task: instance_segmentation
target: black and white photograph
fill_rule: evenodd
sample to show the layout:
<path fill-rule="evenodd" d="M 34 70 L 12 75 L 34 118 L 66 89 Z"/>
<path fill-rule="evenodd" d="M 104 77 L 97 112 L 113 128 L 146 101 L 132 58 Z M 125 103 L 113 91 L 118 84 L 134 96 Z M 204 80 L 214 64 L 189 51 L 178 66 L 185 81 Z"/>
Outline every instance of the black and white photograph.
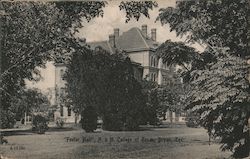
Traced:
<path fill-rule="evenodd" d="M 250 0 L 76 0 L 27 0 L 23 1 L 9 0 L 0 0 L 0 159 L 250 159 Z"/>

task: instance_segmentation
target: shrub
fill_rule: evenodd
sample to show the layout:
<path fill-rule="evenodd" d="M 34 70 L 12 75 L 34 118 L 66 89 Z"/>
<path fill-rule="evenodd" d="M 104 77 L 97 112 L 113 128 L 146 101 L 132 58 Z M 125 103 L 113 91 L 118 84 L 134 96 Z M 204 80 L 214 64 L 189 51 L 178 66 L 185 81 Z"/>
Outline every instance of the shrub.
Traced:
<path fill-rule="evenodd" d="M 82 120 L 81 118 L 81 120 L 82 128 L 87 132 L 93 132 L 97 127 L 97 115 L 96 110 L 91 106 L 86 107 L 82 112 L 81 115 Z"/>
<path fill-rule="evenodd" d="M 196 115 L 193 113 L 187 113 L 186 120 L 186 126 L 188 127 L 195 128 L 199 127 L 198 115 Z"/>
<path fill-rule="evenodd" d="M 62 128 L 63 127 L 65 123 L 63 119 L 59 118 L 56 120 L 56 125 L 58 128 Z"/>
<path fill-rule="evenodd" d="M 47 129 L 48 131 L 48 119 L 45 117 L 41 115 L 35 115 L 33 119 L 32 126 L 32 130 L 38 132 L 40 134 L 44 134 Z"/>
<path fill-rule="evenodd" d="M 6 140 L 2 134 L 0 134 L 0 144 L 7 144 L 8 143 L 7 138 Z"/>

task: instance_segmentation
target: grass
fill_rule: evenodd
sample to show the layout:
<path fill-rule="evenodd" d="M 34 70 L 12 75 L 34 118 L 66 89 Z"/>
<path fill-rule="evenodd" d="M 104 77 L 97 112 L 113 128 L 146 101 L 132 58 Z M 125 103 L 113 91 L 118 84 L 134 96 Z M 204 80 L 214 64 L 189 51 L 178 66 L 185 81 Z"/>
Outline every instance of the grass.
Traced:
<path fill-rule="evenodd" d="M 43 135 L 28 133 L 16 134 L 12 134 L 6 137 L 9 143 L 5 145 L 0 145 L 0 154 L 5 157 L 16 159 L 74 159 L 102 159 L 131 158 L 154 159 L 222 159 L 230 156 L 230 152 L 221 152 L 219 149 L 219 145 L 215 143 L 209 145 L 208 141 L 208 137 L 204 129 L 198 128 L 192 128 L 180 127 L 178 128 L 152 128 L 149 130 L 142 131 L 118 132 L 105 131 L 97 133 L 86 133 L 80 129 L 66 129 L 66 131 L 57 131 L 57 129 L 52 129 L 44 134 Z"/>

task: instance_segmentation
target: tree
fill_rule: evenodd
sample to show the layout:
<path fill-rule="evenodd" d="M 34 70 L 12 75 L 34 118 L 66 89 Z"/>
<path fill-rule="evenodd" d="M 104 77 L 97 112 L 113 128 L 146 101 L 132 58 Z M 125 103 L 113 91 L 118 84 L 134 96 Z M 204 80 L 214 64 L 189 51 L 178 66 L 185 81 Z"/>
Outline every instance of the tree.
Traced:
<path fill-rule="evenodd" d="M 6 2 L 0 2 L 1 16 L 1 32 L 5 33 L 1 35 L 1 79 L 0 83 L 2 108 L 1 109 L 1 114 L 11 114 L 8 109 L 10 105 L 10 98 L 16 94 L 18 94 L 18 90 L 25 85 L 24 83 L 24 79 L 35 80 L 39 80 L 39 74 L 38 67 L 45 67 L 45 63 L 50 60 L 60 61 L 65 59 L 62 53 L 69 53 L 73 46 L 78 41 L 73 36 L 82 25 L 81 20 L 83 17 L 88 21 L 99 16 L 103 16 L 103 8 L 108 3 L 103 1 L 63 2 Z M 132 17 L 138 17 L 137 20 L 139 19 L 138 14 L 148 15 L 148 9 L 154 9 L 152 8 L 158 4 L 147 1 L 142 3 L 138 2 L 133 2 L 133 7 L 138 9 L 139 5 L 141 9 Z M 122 10 L 131 4 L 126 2 L 121 2 L 120 9 Z M 128 16 L 135 13 L 127 11 Z M 2 120 L 1 123 L 6 123 L 10 121 Z M 10 118 L 1 116 L 5 119 Z M 130 7 L 129 10 L 135 10 Z M 2 13 L 6 13 L 3 16 Z"/>
<path fill-rule="evenodd" d="M 192 63 L 192 61 L 196 61 L 200 59 L 200 57 L 198 53 L 196 52 L 194 48 L 187 46 L 182 42 L 172 42 L 171 40 L 167 40 L 158 47 L 156 53 L 162 58 L 164 63 L 167 62 L 165 63 L 169 66 L 174 66 L 178 65 L 186 69 L 186 71 L 189 71 L 188 65 Z"/>
<path fill-rule="evenodd" d="M 156 1 L 122 1 L 119 6 L 120 10 L 125 10 L 126 14 L 126 23 L 130 21 L 133 17 L 134 18 L 138 21 L 140 18 L 142 13 L 145 17 L 150 18 L 149 12 L 148 14 L 149 9 L 153 10 L 154 8 L 158 7 L 158 5 Z"/>
<path fill-rule="evenodd" d="M 158 93 L 158 98 L 160 106 L 159 112 L 161 113 L 161 118 L 162 116 L 165 121 L 166 112 L 168 111 L 172 114 L 170 114 L 170 118 L 171 124 L 173 120 L 172 113 L 173 112 L 180 113 L 184 111 L 185 103 L 185 89 L 183 83 L 181 83 L 181 79 L 175 74 L 177 73 L 173 73 L 173 75 L 172 79 L 169 79 L 169 84 L 166 84 L 159 87 L 157 91 Z"/>
<path fill-rule="evenodd" d="M 76 41 L 70 29 L 73 27 L 76 32 L 76 27 L 80 27 L 79 22 L 81 17 L 86 17 L 89 21 L 91 17 L 102 15 L 102 9 L 105 5 L 104 2 L 84 2 L 74 3 L 71 5 L 66 5 L 65 2 L 56 2 L 58 3 L 50 2 L 46 3 L 42 2 L 9 2 L 1 2 L 2 9 L 6 14 L 1 19 L 3 22 L 2 26 L 4 35 L 3 41 L 1 38 L 1 79 L 0 83 L 1 95 L 1 102 L 2 106 L 1 113 L 2 120 L 1 121 L 1 125 L 11 122 L 12 117 L 4 116 L 8 114 L 12 114 L 9 109 L 12 96 L 18 96 L 18 90 L 25 86 L 24 79 L 35 80 L 35 81 L 39 80 L 39 74 L 38 67 L 45 67 L 45 63 L 50 60 L 56 59 L 60 59 L 62 51 L 63 50 L 68 50 L 71 43 Z M 78 6 L 79 8 L 73 12 L 74 5 Z"/>
<path fill-rule="evenodd" d="M 111 55 L 100 48 L 100 50 L 94 52 L 90 50 L 82 51 L 83 49 L 78 50 L 72 54 L 72 57 L 67 66 L 66 77 L 67 84 L 66 87 L 73 106 L 76 112 L 80 113 L 88 107 L 93 107 L 93 109 L 97 111 L 98 116 L 103 118 L 104 128 L 108 130 L 120 130 L 125 129 L 132 130 L 137 129 L 141 121 L 141 111 L 143 108 L 144 100 L 139 82 L 134 78 L 133 65 L 127 57 L 118 53 Z"/>
<path fill-rule="evenodd" d="M 157 19 L 161 21 L 162 24 L 170 24 L 171 31 L 175 30 L 178 36 L 182 36 L 186 35 L 188 41 L 201 43 L 209 46 L 220 47 L 230 47 L 231 53 L 237 56 L 245 57 L 247 55 L 247 15 L 248 7 L 247 0 L 233 1 L 235 0 L 209 0 L 205 1 L 201 0 L 193 1 L 178 0 L 176 8 L 171 7 L 165 8 L 160 9 L 160 13 Z"/>
<path fill-rule="evenodd" d="M 45 95 L 41 93 L 41 91 L 37 89 L 26 89 L 21 92 L 20 92 L 18 97 L 16 97 L 12 98 L 11 102 L 11 106 L 10 109 L 12 109 L 15 114 L 15 120 L 19 120 L 24 119 L 24 123 L 26 124 L 27 119 L 26 118 L 28 115 L 32 116 L 35 114 L 39 113 L 46 114 L 48 111 L 50 103 Z"/>
<path fill-rule="evenodd" d="M 159 123 L 159 111 L 160 105 L 159 107 L 158 92 L 158 84 L 155 82 L 149 81 L 145 79 L 142 82 L 141 80 L 142 90 L 145 100 L 145 104 L 144 108 L 142 112 L 144 117 L 143 120 L 143 124 L 147 124 L 148 123 L 152 125 L 155 125 Z"/>
<path fill-rule="evenodd" d="M 218 1 L 209 0 L 207 1 L 178 1 L 176 8 L 170 8 L 162 9 L 158 19 L 164 24 L 170 24 L 171 29 L 176 31 L 178 36 L 187 35 L 187 39 L 191 42 L 196 42 L 205 44 L 207 48 L 205 52 L 201 54 L 201 60 L 194 61 L 192 69 L 186 73 L 187 81 L 191 86 L 192 89 L 189 96 L 189 103 L 187 108 L 193 111 L 201 114 L 200 119 L 201 123 L 208 131 L 209 135 L 221 138 L 222 150 L 229 150 L 233 151 L 235 157 L 243 157 L 249 155 L 249 138 L 247 124 L 249 117 L 249 82 L 246 77 L 248 73 L 249 67 L 247 64 L 247 56 L 249 53 L 247 50 L 247 9 L 248 5 L 246 0 L 236 1 L 216 0 Z"/>
<path fill-rule="evenodd" d="M 87 132 L 93 132 L 97 127 L 97 112 L 94 108 L 93 106 L 88 106 L 85 108 L 84 109 L 81 114 L 82 118 L 81 120 L 82 128 Z"/>
<path fill-rule="evenodd" d="M 118 120 L 113 120 L 108 114 L 104 116 L 104 127 L 109 127 L 114 130 L 122 130 L 120 129 L 129 130 L 135 130 L 139 128 L 139 125 L 143 117 L 141 113 L 144 106 L 144 100 L 140 83 L 136 80 L 134 76 L 133 65 L 128 57 L 123 58 L 121 60 L 119 56 L 115 55 L 111 62 L 111 66 L 110 73 L 108 77 L 109 81 L 108 83 L 108 87 L 106 88 L 108 97 L 107 98 L 107 107 L 109 104 L 111 109 L 107 109 L 112 116 L 117 116 Z M 117 127 L 113 127 L 112 123 L 116 123 Z M 106 119 L 110 122 L 105 122 Z"/>
<path fill-rule="evenodd" d="M 191 81 L 191 85 L 193 88 L 192 92 L 190 96 L 191 99 L 188 108 L 200 114 L 200 121 L 201 125 L 207 129 L 209 134 L 213 137 L 221 137 L 222 150 L 228 150 L 226 149 L 234 150 L 234 157 L 243 157 L 249 153 L 249 145 L 248 141 L 249 135 L 247 126 L 250 115 L 249 102 L 249 95 L 250 91 L 249 86 L 249 82 L 246 76 L 250 68 L 246 61 L 236 57 L 230 55 L 226 51 L 222 51 L 221 57 L 218 62 L 211 64 L 209 68 L 204 70 L 193 70 L 191 74 L 195 78 Z"/>

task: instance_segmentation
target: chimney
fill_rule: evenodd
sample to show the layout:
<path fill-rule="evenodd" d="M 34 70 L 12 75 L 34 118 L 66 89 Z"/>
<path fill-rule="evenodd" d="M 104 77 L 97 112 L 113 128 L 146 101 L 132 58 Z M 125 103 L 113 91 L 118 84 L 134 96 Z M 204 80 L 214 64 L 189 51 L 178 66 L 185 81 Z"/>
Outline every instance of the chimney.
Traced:
<path fill-rule="evenodd" d="M 116 35 L 113 34 L 109 35 L 109 42 L 111 46 L 111 47 L 115 47 L 115 36 Z"/>
<path fill-rule="evenodd" d="M 151 39 L 154 41 L 156 41 L 156 29 L 154 28 L 152 29 L 151 30 Z"/>
<path fill-rule="evenodd" d="M 116 39 L 119 37 L 119 28 L 115 28 L 114 31 L 114 35 Z"/>
<path fill-rule="evenodd" d="M 146 37 L 147 37 L 147 25 L 142 25 L 141 29 L 142 31 L 143 36 Z"/>

